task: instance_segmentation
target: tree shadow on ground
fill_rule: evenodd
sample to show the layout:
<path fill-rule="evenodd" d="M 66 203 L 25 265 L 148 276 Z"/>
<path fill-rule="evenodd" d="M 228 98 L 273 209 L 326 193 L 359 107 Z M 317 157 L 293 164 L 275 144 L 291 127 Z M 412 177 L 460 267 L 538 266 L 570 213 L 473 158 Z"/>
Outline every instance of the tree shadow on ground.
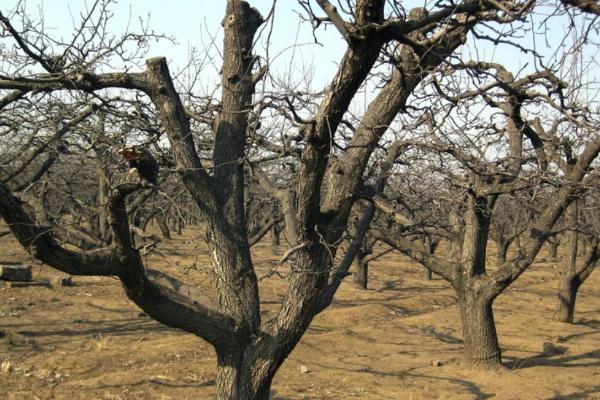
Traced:
<path fill-rule="evenodd" d="M 161 333 L 165 332 L 170 335 L 186 335 L 182 332 L 159 324 L 152 320 L 144 319 L 121 319 L 117 321 L 112 320 L 89 320 L 76 325 L 71 322 L 59 321 L 52 323 L 60 328 L 55 329 L 48 329 L 48 325 L 34 325 L 41 330 L 28 330 L 18 326 L 6 331 L 4 336 L 0 340 L 0 354 L 4 353 L 3 346 L 9 346 L 5 349 L 20 349 L 20 351 L 52 351 L 58 346 L 74 347 L 76 343 L 83 343 L 91 337 L 132 337 L 133 334 L 137 334 L 141 337 L 151 333 Z"/>
<path fill-rule="evenodd" d="M 580 400 L 587 399 L 600 398 L 600 385 L 595 385 L 589 388 L 585 388 L 578 386 L 580 391 L 574 393 L 566 394 L 556 394 L 549 398 L 549 400 Z"/>
<path fill-rule="evenodd" d="M 3 329 L 7 328 L 5 337 L 0 339 L 12 348 L 31 349 L 40 350 L 59 345 L 72 344 L 74 339 L 85 339 L 91 336 L 125 336 L 133 334 L 144 334 L 160 332 L 167 332 L 171 335 L 184 335 L 183 332 L 167 327 L 147 318 L 124 318 L 120 319 L 105 319 L 83 320 L 75 323 L 71 320 L 61 320 L 43 324 L 12 324 L 8 326 L 3 326 Z M 23 329 L 28 327 L 40 328 L 39 330 Z"/>
<path fill-rule="evenodd" d="M 424 326 L 419 329 L 424 335 L 432 337 L 442 342 L 449 344 L 458 344 L 463 345 L 464 341 L 463 339 L 453 335 L 455 331 L 446 329 L 451 332 L 450 333 L 438 331 L 435 326 L 430 325 Z"/>
<path fill-rule="evenodd" d="M 351 299 L 336 299 L 327 310 L 337 310 L 359 306 L 374 305 L 379 305 L 391 310 L 396 317 L 409 317 L 423 314 L 454 306 L 456 305 L 456 299 L 452 296 L 439 296 L 439 298 L 434 298 L 425 303 L 422 303 L 417 306 L 401 306 L 396 304 L 402 300 L 414 298 L 414 293 L 410 293 L 404 290 L 400 291 L 389 291 L 390 294 L 384 297 L 357 300 Z M 434 289 L 433 292 L 438 291 L 442 291 L 445 289 Z M 426 288 L 421 288 L 420 292 L 428 289 Z M 386 293 L 385 290 L 380 293 Z"/>
<path fill-rule="evenodd" d="M 600 332 L 600 320 L 592 319 L 582 319 L 575 323 L 578 325 L 583 325 Z M 596 333 L 598 332 L 594 332 L 592 333 Z"/>
<path fill-rule="evenodd" d="M 580 354 L 568 355 L 562 355 L 562 353 L 568 350 L 568 347 L 562 346 L 554 346 L 557 352 L 550 354 L 546 352 L 540 352 L 531 356 L 520 358 L 516 358 L 505 357 L 509 360 L 505 364 L 508 368 L 515 369 L 523 369 L 542 365 L 556 367 L 589 367 L 600 366 L 600 350 L 594 350 Z M 561 343 L 567 343 L 572 339 L 595 334 L 600 334 L 600 320 L 584 319 L 576 323 L 579 325 L 583 325 L 592 329 L 592 331 L 562 336 Z"/>
<path fill-rule="evenodd" d="M 524 369 L 539 366 L 545 366 L 565 368 L 582 367 L 600 367 L 600 350 L 594 350 L 582 354 L 557 357 L 553 355 L 549 355 L 542 352 L 532 356 L 523 358 L 511 358 L 504 364 L 511 369 Z M 594 361 L 582 361 L 585 360 L 589 360 L 591 359 Z"/>
<path fill-rule="evenodd" d="M 351 363 L 356 367 L 355 369 L 316 363 L 312 364 L 321 367 L 326 370 L 336 370 L 355 373 L 361 373 L 384 377 L 397 377 L 403 379 L 428 379 L 450 383 L 461 387 L 474 395 L 476 400 L 485 400 L 496 396 L 496 393 L 486 393 L 478 386 L 474 382 L 464 379 L 453 377 L 446 377 L 415 372 L 415 368 L 409 368 L 405 370 L 387 372 L 389 371 L 380 371 L 372 369 L 370 365 L 355 362 Z"/>
<path fill-rule="evenodd" d="M 102 334 L 119 335 L 125 335 L 133 333 L 141 333 L 170 331 L 174 333 L 181 332 L 174 329 L 145 318 L 131 318 L 127 319 L 86 320 L 82 320 L 78 325 L 86 325 L 81 327 L 71 328 L 74 325 L 72 321 L 55 321 L 52 325 L 59 325 L 62 329 L 24 330 L 19 330 L 19 326 L 15 324 L 14 328 L 17 333 L 24 336 L 33 337 L 60 336 L 70 337 L 96 335 Z"/>
<path fill-rule="evenodd" d="M 215 378 L 209 378 L 205 379 L 200 382 L 189 382 L 167 379 L 167 378 L 156 376 L 158 377 L 151 377 L 131 382 L 111 384 L 103 384 L 92 386 L 78 388 L 78 390 L 89 392 L 90 391 L 113 389 L 122 389 L 127 387 L 131 388 L 139 386 L 150 385 L 155 385 L 173 388 L 197 388 L 217 385 Z"/>

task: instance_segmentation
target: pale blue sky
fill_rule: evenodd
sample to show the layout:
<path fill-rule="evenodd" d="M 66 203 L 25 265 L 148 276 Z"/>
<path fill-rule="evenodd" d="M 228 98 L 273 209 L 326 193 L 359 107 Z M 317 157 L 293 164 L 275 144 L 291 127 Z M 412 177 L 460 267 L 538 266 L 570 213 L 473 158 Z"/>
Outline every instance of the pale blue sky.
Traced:
<path fill-rule="evenodd" d="M 134 30 L 139 26 L 138 18 L 148 20 L 154 31 L 175 37 L 178 43 L 161 42 L 153 45 L 148 57 L 162 55 L 168 57 L 173 72 L 186 65 L 190 48 L 195 47 L 202 52 L 211 35 L 217 35 L 216 46 L 221 47 L 220 25 L 224 11 L 225 1 L 157 0 L 119 0 L 117 4 L 110 5 L 114 15 L 110 27 L 115 34 L 123 32 L 129 22 Z M 298 13 L 302 10 L 295 0 L 278 0 L 277 5 L 274 32 L 271 36 L 272 43 L 269 52 L 271 58 L 271 71 L 276 77 L 291 74 L 297 82 L 307 74 L 312 78 L 313 87 L 319 89 L 328 83 L 335 72 L 336 65 L 347 45 L 333 27 L 318 30 L 317 36 L 323 46 L 315 44 L 309 22 L 300 24 Z M 59 36 L 68 37 L 72 29 L 71 15 L 76 17 L 87 1 L 81 0 L 27 0 L 29 13 L 36 15 L 43 13 L 46 28 Z M 480 45 L 474 46 L 472 40 L 461 50 L 470 58 L 483 57 L 488 61 L 495 61 L 508 64 L 514 72 L 531 61 L 530 56 L 502 46 Z M 547 43 L 538 38 L 537 50 L 544 53 L 552 53 L 564 36 L 565 19 L 556 20 L 551 24 Z M 218 59 L 214 66 L 207 65 L 202 74 L 208 88 L 218 79 Z M 271 8 L 272 0 L 249 0 L 265 17 Z M 17 0 L 0 0 L 0 6 L 5 12 L 15 6 Z M 428 0 L 412 0 L 403 2 L 406 7 L 424 5 Z M 265 54 L 262 44 L 268 35 L 262 34 L 263 40 L 256 49 L 259 54 Z M 595 62 L 591 57 L 595 56 L 595 51 L 588 61 Z M 509 26 L 501 28 L 506 31 Z M 294 47 L 295 42 L 301 45 Z"/>
<path fill-rule="evenodd" d="M 163 1 L 157 0 L 131 1 L 123 0 L 110 7 L 115 14 L 110 26 L 115 34 L 123 32 L 129 23 L 134 30 L 139 26 L 138 18 L 149 21 L 150 26 L 154 31 L 176 38 L 177 44 L 164 41 L 152 45 L 149 57 L 162 55 L 168 58 L 173 69 L 181 68 L 187 63 L 189 50 L 192 46 L 202 51 L 205 43 L 209 43 L 211 34 L 217 36 L 216 44 L 221 47 L 221 23 L 224 13 L 225 1 L 195 1 L 179 0 Z M 329 81 L 335 71 L 336 64 L 346 47 L 345 43 L 338 33 L 331 27 L 319 30 L 318 39 L 327 46 L 315 45 L 309 23 L 300 24 L 298 14 L 300 8 L 295 0 L 279 0 L 276 8 L 275 33 L 271 37 L 270 57 L 277 57 L 271 67 L 273 72 L 282 74 L 290 70 L 296 74 L 301 73 L 306 65 L 318 64 L 315 74 L 314 85 L 320 88 Z M 27 5 L 32 15 L 39 15 L 39 9 L 43 12 L 46 29 L 59 36 L 68 37 L 73 27 L 71 15 L 76 17 L 86 2 L 79 0 L 28 0 Z M 265 18 L 268 14 L 272 4 L 272 0 L 252 0 L 251 4 L 259 10 Z M 13 0 L 0 0 L 3 11 L 10 10 L 17 2 Z M 206 71 L 215 79 L 216 71 Z M 264 55 L 260 44 L 256 51 Z M 294 43 L 298 43 L 302 45 L 293 49 Z"/>

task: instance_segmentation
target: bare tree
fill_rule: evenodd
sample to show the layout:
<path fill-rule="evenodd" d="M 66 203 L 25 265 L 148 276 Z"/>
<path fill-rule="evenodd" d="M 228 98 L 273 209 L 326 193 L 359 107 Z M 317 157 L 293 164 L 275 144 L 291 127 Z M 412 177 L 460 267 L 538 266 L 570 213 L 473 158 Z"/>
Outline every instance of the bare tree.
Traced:
<path fill-rule="evenodd" d="M 501 65 L 477 62 L 466 65 L 482 86 L 470 92 L 453 81 L 443 86 L 436 80 L 432 81 L 436 91 L 446 99 L 449 108 L 438 110 L 435 117 L 427 116 L 428 126 L 424 138 L 404 141 L 418 151 L 429 153 L 439 160 L 439 170 L 448 180 L 448 196 L 461 217 L 455 222 L 450 212 L 446 226 L 461 225 L 452 238 L 454 252 L 451 261 L 434 255 L 410 240 L 388 236 L 389 243 L 447 280 L 456 291 L 464 336 L 466 364 L 494 368 L 502 363 L 492 309 L 492 302 L 530 266 L 561 215 L 577 196 L 594 182 L 597 174 L 589 169 L 600 150 L 600 140 L 588 122 L 596 117 L 574 102 L 568 102 L 560 95 L 558 105 L 551 94 L 566 85 L 546 69 L 517 79 Z M 491 224 L 500 209 L 496 206 L 500 197 L 547 187 L 545 182 L 552 183 L 548 188 L 550 201 L 541 204 L 534 201 L 538 209 L 524 227 L 519 251 L 495 270 L 489 270 L 486 260 Z M 463 100 L 473 101 L 476 97 L 498 112 L 498 121 L 494 116 L 470 119 L 469 106 L 461 112 L 465 117 L 456 123 L 451 110 Z M 375 198 L 374 203 L 400 221 L 404 218 L 403 229 L 412 223 L 412 219 L 384 198 Z M 548 117 L 545 123 L 525 111 L 530 107 L 539 112 L 539 107 L 559 112 L 554 122 Z M 576 149 L 570 145 L 569 137 L 581 129 L 585 130 Z M 564 157 L 559 149 L 569 148 Z M 469 105 L 478 108 L 480 104 L 476 101 Z M 557 166 L 564 166 L 563 170 L 556 173 Z M 455 86 L 460 93 L 451 94 Z"/>
<path fill-rule="evenodd" d="M 585 199 L 591 199 L 593 196 L 585 196 L 583 199 L 579 197 L 574 199 L 568 206 L 565 213 L 563 223 L 567 230 L 565 256 L 555 267 L 558 282 L 557 287 L 557 303 L 554 315 L 554 319 L 561 322 L 573 323 L 577 293 L 581 286 L 594 270 L 600 257 L 599 240 L 596 221 L 598 216 L 594 214 L 591 225 L 582 223 L 580 213 L 580 207 Z M 582 231 L 590 237 L 590 247 L 584 255 L 583 260 L 577 258 Z M 589 210 L 596 214 L 597 206 L 594 202 Z"/>
<path fill-rule="evenodd" d="M 253 97 L 267 71 L 252 51 L 256 33 L 265 21 L 258 11 L 242 0 L 228 0 L 223 21 L 224 32 L 220 101 L 207 103 L 207 119 L 187 108 L 176 88 L 165 58 L 149 58 L 141 72 L 106 72 L 105 56 L 127 56 L 122 44 L 129 39 L 143 44 L 148 35 L 126 35 L 122 42 L 97 41 L 88 25 L 101 28 L 94 18 L 86 18 L 70 44 L 55 41 L 26 23 L 22 31 L 15 28 L 10 19 L 0 14 L 5 34 L 17 46 L 0 78 L 1 104 L 9 104 L 18 98 L 34 98 L 55 93 L 68 93 L 88 100 L 97 99 L 105 108 L 124 98 L 149 100 L 169 142 L 177 173 L 206 222 L 206 238 L 210 255 L 216 299 L 161 272 L 148 268 L 131 239 L 126 199 L 143 188 L 140 183 L 125 183 L 112 187 L 107 207 L 113 242 L 108 246 L 80 252 L 68 249 L 56 241 L 52 230 L 35 223 L 6 182 L 0 184 L 0 212 L 19 242 L 36 257 L 55 268 L 76 275 L 117 276 L 123 284 L 127 296 L 156 321 L 198 335 L 215 347 L 217 355 L 217 399 L 266 399 L 276 371 L 301 338 L 314 316 L 328 306 L 347 272 L 360 241 L 356 240 L 338 265 L 334 261 L 368 162 L 380 139 L 419 83 L 466 41 L 468 32 L 481 21 L 505 23 L 520 19 L 530 10 L 532 2 L 497 1 L 438 4 L 429 12 L 423 8 L 412 9 L 408 17 L 396 6 L 397 14 L 385 18 L 384 0 L 361 0 L 344 4 L 351 20 L 326 1 L 317 2 L 327 15 L 321 18 L 306 0 L 301 2 L 315 27 L 330 20 L 345 38 L 348 46 L 334 78 L 309 116 L 292 115 L 299 127 L 296 142 L 300 161 L 291 188 L 279 187 L 262 169 L 260 164 L 248 159 L 248 141 L 256 126 Z M 280 199 L 290 248 L 286 254 L 294 254 L 288 288 L 273 319 L 262 321 L 258 281 L 251 258 L 244 203 L 246 164 L 253 168 L 259 181 Z M 352 101 L 380 58 L 390 65 L 383 74 L 384 84 L 347 142 L 337 132 Z M 205 148 L 202 136 L 191 127 L 207 123 L 215 140 Z M 102 20 L 109 2 L 96 1 Z M 210 152 L 210 163 L 202 157 Z"/>

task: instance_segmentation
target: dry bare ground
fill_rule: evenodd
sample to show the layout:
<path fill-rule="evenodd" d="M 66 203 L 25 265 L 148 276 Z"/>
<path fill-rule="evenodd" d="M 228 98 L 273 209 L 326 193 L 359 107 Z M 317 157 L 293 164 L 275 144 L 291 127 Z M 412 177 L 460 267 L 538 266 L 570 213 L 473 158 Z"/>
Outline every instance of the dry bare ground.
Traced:
<path fill-rule="evenodd" d="M 580 291 L 574 326 L 553 322 L 551 318 L 554 302 L 552 259 L 542 259 L 495 302 L 495 312 L 506 371 L 494 372 L 464 371 L 461 364 L 462 344 L 458 312 L 453 293 L 442 279 L 426 281 L 421 267 L 396 254 L 392 254 L 371 265 L 371 290 L 361 291 L 348 282 L 340 290 L 333 305 L 314 320 L 309 330 L 275 378 L 272 399 L 600 399 L 600 273 L 593 275 Z M 194 336 L 164 327 L 146 317 L 126 299 L 117 280 L 75 277 L 73 287 L 0 288 L 0 399 L 209 399 L 215 390 L 215 355 L 209 345 Z M 150 256 L 149 264 L 203 285 L 207 282 L 207 257 L 190 258 L 189 254 L 203 253 L 202 233 L 187 230 L 183 236 L 162 243 L 162 253 Z M 261 282 L 261 294 L 274 309 L 286 282 L 277 274 L 267 277 L 279 255 L 262 242 L 252 250 Z M 0 259 L 33 262 L 35 278 L 54 277 L 59 273 L 33 261 L 10 236 L 0 237 Z M 543 342 L 552 342 L 558 354 L 548 355 L 543 352 Z M 268 308 L 262 311 L 267 319 L 272 311 Z M 288 272 L 282 266 L 277 272 L 284 275 Z M 443 362 L 441 366 L 431 365 L 436 360 Z"/>

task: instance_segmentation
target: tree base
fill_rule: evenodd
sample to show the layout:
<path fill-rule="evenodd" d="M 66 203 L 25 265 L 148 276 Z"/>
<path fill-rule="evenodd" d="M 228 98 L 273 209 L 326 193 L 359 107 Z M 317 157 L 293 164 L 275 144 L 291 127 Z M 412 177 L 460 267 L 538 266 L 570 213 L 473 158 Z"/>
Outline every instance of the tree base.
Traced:
<path fill-rule="evenodd" d="M 508 369 L 502 362 L 500 358 L 484 359 L 473 359 L 465 358 L 463 362 L 464 364 L 464 368 L 468 370 L 475 370 L 482 371 L 480 370 L 491 371 L 508 371 Z"/>

